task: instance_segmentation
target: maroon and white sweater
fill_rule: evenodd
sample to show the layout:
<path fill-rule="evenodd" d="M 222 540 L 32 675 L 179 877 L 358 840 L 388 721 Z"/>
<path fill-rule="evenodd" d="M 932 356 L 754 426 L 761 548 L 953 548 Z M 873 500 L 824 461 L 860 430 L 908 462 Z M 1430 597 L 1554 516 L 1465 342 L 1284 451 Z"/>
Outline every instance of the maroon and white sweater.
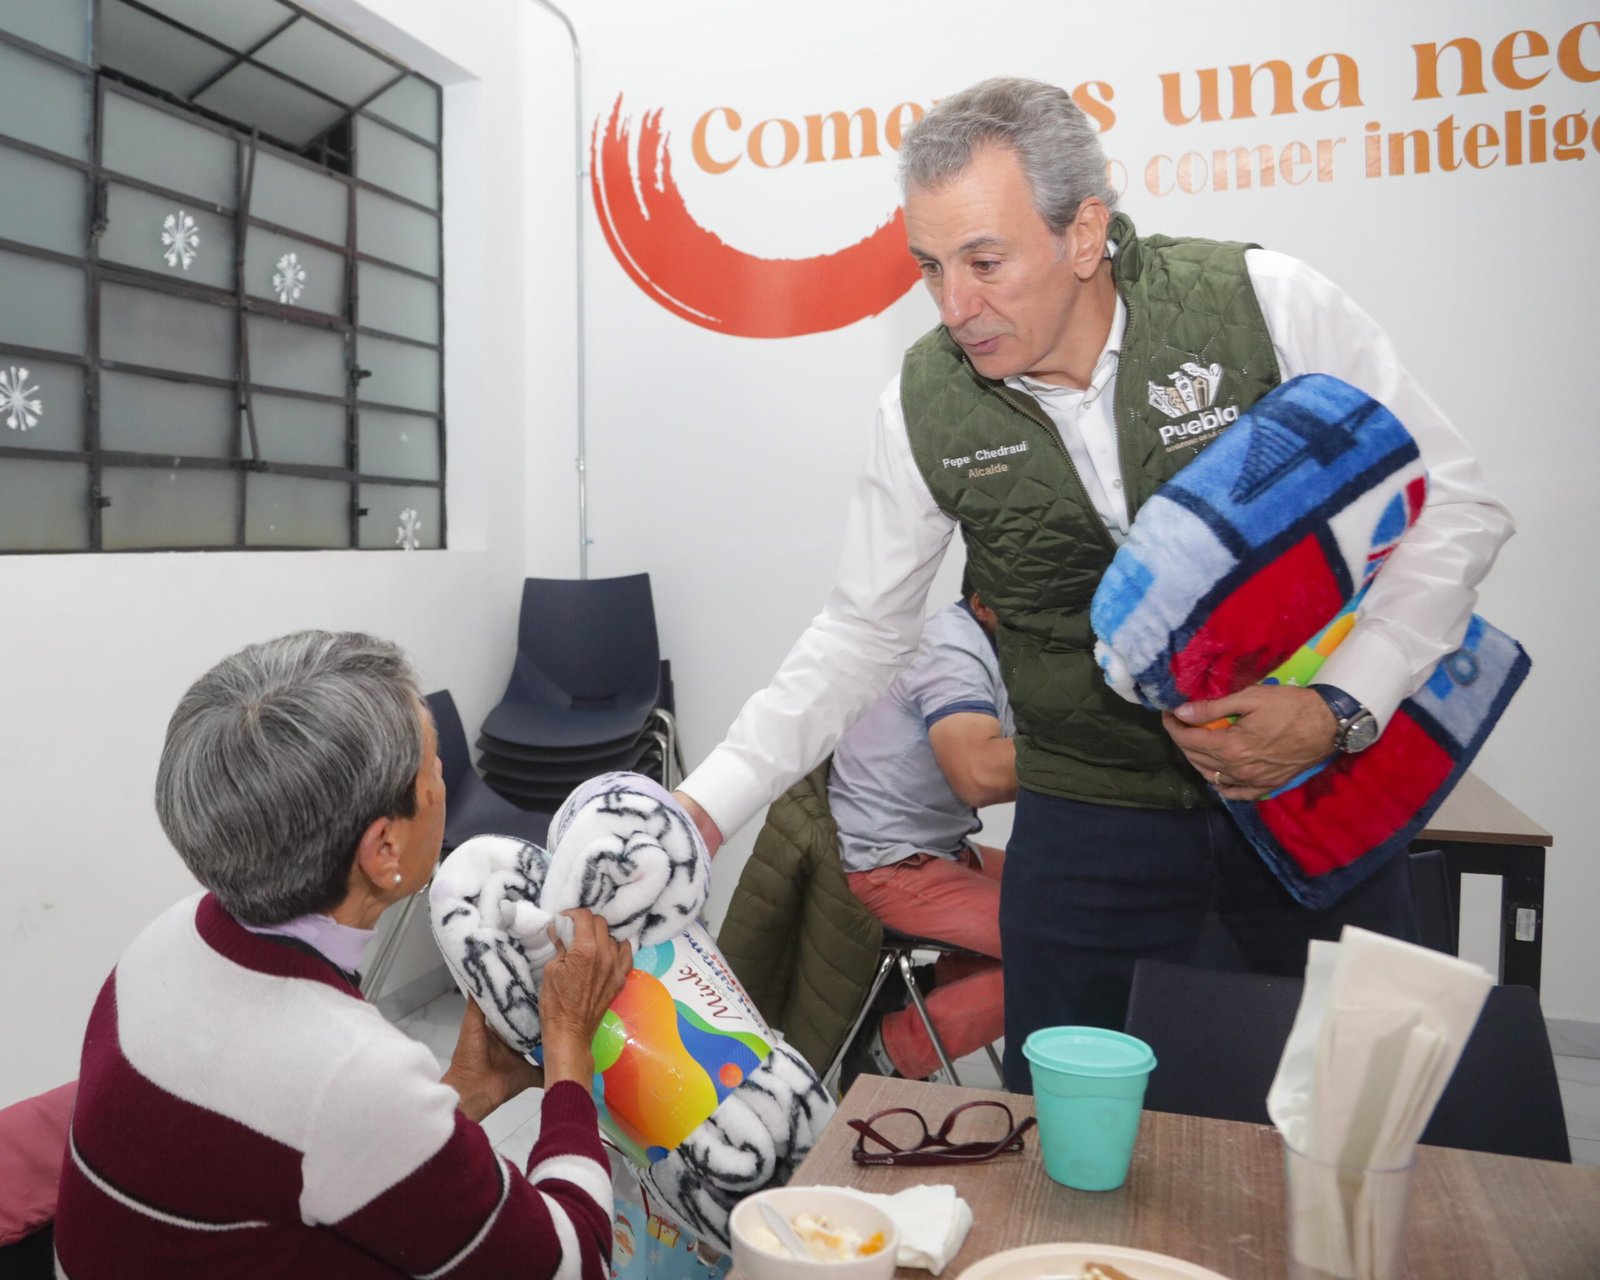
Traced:
<path fill-rule="evenodd" d="M 580 1085 L 566 1081 L 547 1091 L 526 1177 L 493 1151 L 481 1127 L 460 1113 L 430 1051 L 395 1029 L 325 960 L 246 931 L 206 894 L 184 901 L 161 916 L 134 941 L 103 988 L 91 1016 L 56 1220 L 57 1273 L 73 1280 L 186 1276 L 360 1280 L 367 1277 L 513 1277 L 601 1280 L 608 1274 L 613 1199 L 593 1101 Z"/>

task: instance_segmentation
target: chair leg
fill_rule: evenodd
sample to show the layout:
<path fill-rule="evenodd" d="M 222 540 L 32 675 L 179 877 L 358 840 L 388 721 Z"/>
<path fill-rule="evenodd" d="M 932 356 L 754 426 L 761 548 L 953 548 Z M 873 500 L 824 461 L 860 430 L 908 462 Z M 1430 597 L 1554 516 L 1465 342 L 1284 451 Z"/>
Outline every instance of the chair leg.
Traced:
<path fill-rule="evenodd" d="M 998 1080 L 1004 1082 L 1004 1072 L 1002 1060 L 995 1050 L 993 1042 L 984 1046 L 987 1056 L 993 1067 Z"/>
<path fill-rule="evenodd" d="M 886 950 L 882 956 L 876 973 L 858 1013 L 821 1080 L 824 1090 L 832 1095 L 836 1086 L 844 1058 L 855 1038 L 874 1006 L 875 1001 L 895 962 L 895 952 Z"/>
<path fill-rule="evenodd" d="M 935 1029 L 933 1022 L 913 973 L 912 951 L 908 949 L 898 952 L 900 970 L 913 1004 L 923 1023 L 943 1072 L 950 1083 L 959 1086 L 961 1081 Z"/>
<path fill-rule="evenodd" d="M 657 706 L 650 714 L 662 723 L 670 748 L 667 752 L 663 767 L 663 772 L 667 779 L 665 784 L 668 790 L 675 789 L 686 774 L 681 745 L 675 718 L 672 714 L 663 708 Z"/>
<path fill-rule="evenodd" d="M 669 753 L 670 749 L 665 732 L 648 728 L 641 736 L 654 741 L 661 758 L 659 781 L 664 789 L 671 790 L 676 787 L 672 771 Z M 643 760 L 636 766 L 643 772 Z M 649 755 L 649 748 L 644 754 Z"/>

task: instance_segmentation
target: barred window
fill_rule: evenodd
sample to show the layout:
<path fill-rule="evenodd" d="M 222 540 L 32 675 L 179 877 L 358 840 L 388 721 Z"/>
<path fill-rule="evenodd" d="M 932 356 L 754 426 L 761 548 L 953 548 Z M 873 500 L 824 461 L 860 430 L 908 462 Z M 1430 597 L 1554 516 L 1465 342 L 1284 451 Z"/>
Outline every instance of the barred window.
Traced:
<path fill-rule="evenodd" d="M 198 549 L 439 548 L 446 544 L 439 86 L 285 0 L 0 0 L 0 553 Z"/>

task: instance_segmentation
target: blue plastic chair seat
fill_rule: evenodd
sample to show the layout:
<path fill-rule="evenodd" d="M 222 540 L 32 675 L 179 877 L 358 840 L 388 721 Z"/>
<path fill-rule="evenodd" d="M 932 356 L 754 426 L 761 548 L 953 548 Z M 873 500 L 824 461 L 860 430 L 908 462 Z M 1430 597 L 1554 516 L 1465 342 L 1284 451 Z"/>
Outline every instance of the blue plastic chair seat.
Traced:
<path fill-rule="evenodd" d="M 651 750 L 659 750 L 658 742 L 645 737 L 614 756 L 556 762 L 529 762 L 486 750 L 479 756 L 479 765 L 484 771 L 505 778 L 548 784 L 564 783 L 573 786 L 599 774 L 619 770 L 633 770 Z"/>
<path fill-rule="evenodd" d="M 445 846 L 447 851 L 476 836 L 490 834 L 511 836 L 543 847 L 556 805 L 550 805 L 550 813 L 524 809 L 498 794 L 482 781 L 448 795 Z"/>
<path fill-rule="evenodd" d="M 483 728 L 485 734 L 509 743 L 546 748 L 589 748 L 619 740 L 630 741 L 637 739 L 656 704 L 654 694 L 635 702 L 614 707 L 578 709 L 502 701 L 486 718 Z"/>
<path fill-rule="evenodd" d="M 601 770 L 605 761 L 619 756 L 638 744 L 639 739 L 636 735 L 590 746 L 570 749 L 530 747 L 506 741 L 487 733 L 480 733 L 475 745 L 480 752 L 527 766 L 550 764 L 558 765 L 593 761 L 598 763 L 597 772 Z"/>
<path fill-rule="evenodd" d="M 574 784 L 563 782 L 547 783 L 531 782 L 524 779 L 504 777 L 488 771 L 485 776 L 486 782 L 504 797 L 508 797 L 518 803 L 528 803 L 537 807 L 548 806 L 553 813 L 575 788 Z"/>
<path fill-rule="evenodd" d="M 472 837 L 484 834 L 510 835 L 542 846 L 556 805 L 551 805 L 549 813 L 525 810 L 493 791 L 472 768 L 468 746 L 457 708 L 449 691 L 440 691 L 426 697 L 434 717 L 438 740 L 438 750 L 447 791 L 444 849 L 450 851 Z"/>

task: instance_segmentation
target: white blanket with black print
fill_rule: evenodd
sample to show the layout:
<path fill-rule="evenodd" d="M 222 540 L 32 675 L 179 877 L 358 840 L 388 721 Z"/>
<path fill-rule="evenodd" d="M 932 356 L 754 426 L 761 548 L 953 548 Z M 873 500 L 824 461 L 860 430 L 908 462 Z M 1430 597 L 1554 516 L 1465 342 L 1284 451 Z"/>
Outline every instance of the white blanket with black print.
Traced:
<path fill-rule="evenodd" d="M 585 907 L 605 919 L 614 938 L 632 943 L 636 950 L 671 938 L 699 915 L 710 892 L 710 858 L 701 836 L 683 809 L 652 778 L 620 772 L 600 776 L 574 790 L 552 819 L 546 849 L 513 837 L 487 835 L 465 841 L 440 864 L 430 891 L 432 924 L 438 944 L 460 987 L 481 1006 L 490 1025 L 508 1043 L 530 1056 L 541 1040 L 537 1001 L 544 967 L 556 954 L 547 929 L 553 922 L 563 937 L 570 939 L 570 923 L 559 914 L 575 907 Z"/>
<path fill-rule="evenodd" d="M 532 1060 L 540 1042 L 538 1000 L 544 966 L 556 954 L 547 927 L 565 925 L 561 911 L 585 906 L 606 920 L 614 937 L 633 943 L 635 950 L 665 942 L 695 921 L 710 892 L 710 858 L 692 820 L 659 784 L 640 775 L 614 772 L 585 783 L 568 798 L 551 822 L 548 850 L 513 837 L 487 835 L 464 842 L 439 865 L 430 894 L 432 925 L 437 943 L 460 988 L 482 1008 L 488 1022 L 503 1039 Z M 743 1195 L 788 1181 L 835 1108 L 807 1061 L 768 1031 L 773 1050 L 682 1142 L 642 1176 L 686 1226 L 728 1248 L 727 1214 Z"/>

